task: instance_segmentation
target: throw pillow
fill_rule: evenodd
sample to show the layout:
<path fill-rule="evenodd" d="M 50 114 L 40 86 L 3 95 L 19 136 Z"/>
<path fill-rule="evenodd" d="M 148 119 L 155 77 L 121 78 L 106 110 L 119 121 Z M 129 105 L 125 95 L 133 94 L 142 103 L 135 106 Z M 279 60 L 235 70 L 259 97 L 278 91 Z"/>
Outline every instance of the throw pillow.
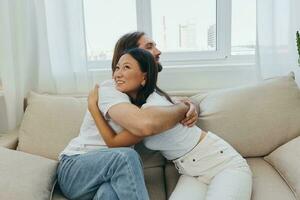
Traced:
<path fill-rule="evenodd" d="M 82 121 L 87 108 L 86 98 L 82 99 L 73 97 L 59 96 L 38 94 L 31 91 L 28 101 L 28 104 L 19 131 L 20 132 L 19 137 L 18 150 L 52 159 L 57 159 L 60 152 L 66 147 L 70 140 L 78 136 Z"/>
<path fill-rule="evenodd" d="M 285 180 L 292 190 L 298 199 L 300 198 L 300 167 L 299 169 L 300 163 L 300 136 L 296 138 L 281 146 L 274 151 L 269 155 L 263 158 L 272 165 L 280 174 Z"/>
<path fill-rule="evenodd" d="M 0 199 L 5 199 L 22 200 L 26 199 L 35 200 L 50 200 L 52 196 L 52 192 L 53 190 L 56 177 L 56 171 L 58 162 L 56 161 L 41 157 L 14 150 L 7 149 L 0 146 Z"/>
<path fill-rule="evenodd" d="M 251 84 L 234 88 L 226 89 L 208 93 L 204 95 L 195 96 L 192 98 L 199 102 L 200 112 L 198 123 L 197 125 L 204 130 L 213 132 L 221 137 L 228 142 L 240 152 L 245 157 L 254 157 L 267 155 L 275 149 L 290 140 L 300 135 L 300 125 L 299 121 L 300 115 L 300 91 L 294 79 L 293 73 L 287 76 L 277 77 L 259 82 L 255 84 Z"/>

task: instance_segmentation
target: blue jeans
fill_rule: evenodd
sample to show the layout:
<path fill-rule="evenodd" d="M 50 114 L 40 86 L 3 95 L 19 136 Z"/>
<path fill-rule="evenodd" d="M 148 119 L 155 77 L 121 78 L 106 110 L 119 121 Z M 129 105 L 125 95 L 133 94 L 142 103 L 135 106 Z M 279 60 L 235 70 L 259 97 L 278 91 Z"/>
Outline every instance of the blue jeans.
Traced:
<path fill-rule="evenodd" d="M 118 199 L 125 200 L 148 200 L 149 198 L 147 190 L 144 182 L 143 169 L 140 158 L 136 151 L 130 148 L 110 148 L 106 149 L 102 149 L 89 152 L 84 154 L 69 156 L 63 156 L 59 164 L 57 173 L 58 175 L 58 182 L 62 192 L 68 199 L 92 200 L 105 199 L 114 200 Z"/>

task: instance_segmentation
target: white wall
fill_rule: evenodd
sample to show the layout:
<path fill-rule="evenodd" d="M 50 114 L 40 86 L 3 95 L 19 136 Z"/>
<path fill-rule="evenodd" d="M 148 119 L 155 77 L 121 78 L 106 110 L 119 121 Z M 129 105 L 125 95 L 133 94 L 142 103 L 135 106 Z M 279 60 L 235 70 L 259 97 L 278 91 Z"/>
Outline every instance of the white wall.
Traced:
<path fill-rule="evenodd" d="M 162 72 L 160 72 L 159 76 L 158 85 L 164 90 L 172 94 L 188 95 L 192 95 L 198 92 L 204 92 L 224 88 L 234 87 L 252 83 L 257 82 L 257 73 L 255 65 L 251 64 L 246 64 L 242 65 L 230 65 L 216 66 L 218 65 L 210 66 L 187 66 L 183 69 L 178 67 L 164 68 Z M 98 83 L 104 80 L 111 78 L 111 70 L 99 70 L 97 71 L 93 71 L 93 75 L 92 75 L 94 83 Z"/>

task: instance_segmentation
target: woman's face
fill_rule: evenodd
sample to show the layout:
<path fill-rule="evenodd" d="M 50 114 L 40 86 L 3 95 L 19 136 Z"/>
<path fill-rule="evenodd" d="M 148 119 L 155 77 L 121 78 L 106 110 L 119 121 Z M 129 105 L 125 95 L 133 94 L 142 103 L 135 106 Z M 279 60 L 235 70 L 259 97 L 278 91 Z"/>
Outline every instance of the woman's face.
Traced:
<path fill-rule="evenodd" d="M 145 84 L 146 80 L 146 73 L 145 73 L 141 71 L 138 63 L 132 56 L 128 54 L 124 54 L 119 60 L 119 61 L 114 72 L 113 77 L 115 81 L 116 85 L 116 89 L 124 93 L 125 93 L 133 98 L 135 98 L 140 87 Z"/>

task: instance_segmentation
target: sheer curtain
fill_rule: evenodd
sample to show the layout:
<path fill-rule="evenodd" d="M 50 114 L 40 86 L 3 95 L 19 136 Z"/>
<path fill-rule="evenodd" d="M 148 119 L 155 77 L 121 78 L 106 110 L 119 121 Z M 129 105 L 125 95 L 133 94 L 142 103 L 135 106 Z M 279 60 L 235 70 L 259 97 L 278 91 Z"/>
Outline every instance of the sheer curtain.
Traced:
<path fill-rule="evenodd" d="M 299 86 L 300 84 L 300 68 L 297 63 L 298 55 L 296 47 L 296 30 L 300 30 L 300 13 L 299 15 L 300 4 L 299 0 L 283 0 L 257 0 L 257 58 L 258 70 L 260 78 L 268 78 L 273 76 L 286 75 L 289 71 L 294 71 L 296 75 L 296 80 Z"/>
<path fill-rule="evenodd" d="M 47 74 L 39 74 L 39 77 L 47 76 L 48 70 L 50 70 L 52 75 L 51 79 L 54 80 L 55 86 L 55 93 L 85 93 L 90 86 L 88 74 L 86 66 L 85 44 L 83 15 L 83 4 L 81 0 L 46 0 L 44 1 L 36 0 L 36 8 L 38 21 L 37 22 L 37 31 L 40 38 L 39 38 L 40 66 L 43 67 L 41 71 Z M 48 90 L 47 86 L 49 82 L 48 77 L 45 82 L 40 84 L 40 90 L 44 91 Z"/>
<path fill-rule="evenodd" d="M 21 119 L 22 115 L 22 106 L 23 98 L 28 90 L 35 87 L 37 80 L 35 74 L 37 71 L 36 67 L 37 67 L 34 57 L 36 51 L 34 39 L 34 30 L 27 28 L 33 26 L 33 22 L 29 18 L 33 18 L 30 9 L 32 9 L 32 5 L 28 4 L 28 1 L 5 1 L 1 0 L 0 5 L 0 63 L 5 102 L 6 107 L 2 108 L 7 115 L 7 124 L 6 128 L 11 129 L 15 127 Z"/>
<path fill-rule="evenodd" d="M 82 0 L 0 0 L 0 68 L 4 93 L 8 123 L 8 129 L 13 129 L 20 123 L 23 113 L 23 100 L 28 94 L 30 90 L 42 92 L 61 94 L 72 93 L 86 93 L 91 85 L 86 66 L 85 46 L 84 37 Z"/>

